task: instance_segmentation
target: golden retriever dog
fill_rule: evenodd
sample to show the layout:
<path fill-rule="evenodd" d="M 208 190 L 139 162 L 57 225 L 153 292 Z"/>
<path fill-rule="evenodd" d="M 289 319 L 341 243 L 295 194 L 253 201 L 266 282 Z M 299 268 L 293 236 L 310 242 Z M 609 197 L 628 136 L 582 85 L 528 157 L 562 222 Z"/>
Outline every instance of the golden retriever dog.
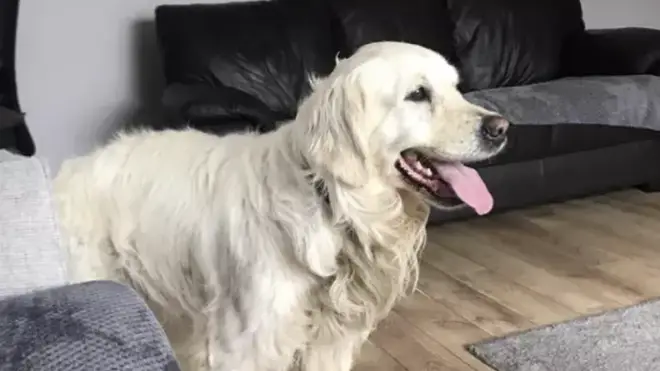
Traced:
<path fill-rule="evenodd" d="M 350 57 L 339 61 L 330 76 L 314 80 L 313 92 L 301 102 L 296 119 L 267 134 L 239 133 L 216 136 L 193 130 L 139 131 L 123 134 L 91 154 L 65 162 L 55 181 L 56 198 L 70 259 L 72 281 L 113 280 L 128 284 L 142 295 L 161 321 L 184 371 L 350 371 L 361 345 L 398 300 L 416 286 L 419 252 L 425 242 L 425 227 L 431 206 L 446 210 L 467 205 L 481 215 L 490 212 L 494 201 L 477 172 L 463 164 L 495 156 L 505 145 L 508 122 L 497 114 L 467 102 L 457 89 L 458 73 L 441 55 L 420 46 L 396 42 L 379 42 L 363 46 Z"/>

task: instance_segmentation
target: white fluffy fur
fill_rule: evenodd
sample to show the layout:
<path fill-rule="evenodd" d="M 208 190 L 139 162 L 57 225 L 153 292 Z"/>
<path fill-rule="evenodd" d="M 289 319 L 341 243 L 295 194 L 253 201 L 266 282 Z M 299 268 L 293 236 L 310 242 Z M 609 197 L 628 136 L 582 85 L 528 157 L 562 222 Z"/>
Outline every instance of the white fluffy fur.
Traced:
<path fill-rule="evenodd" d="M 163 324 L 184 370 L 245 371 L 347 371 L 352 367 L 357 350 L 377 324 L 416 281 L 418 268 L 417 255 L 423 244 L 430 200 L 404 183 L 393 165 L 403 149 L 426 146 L 448 160 L 476 160 L 492 156 L 496 151 L 483 149 L 478 134 L 481 116 L 490 112 L 466 102 L 456 89 L 458 74 L 441 56 L 421 47 L 402 43 L 385 42 L 366 45 L 350 58 L 339 61 L 331 76 L 316 81 L 313 93 L 302 102 L 296 119 L 269 134 L 240 133 L 219 137 L 192 130 L 123 133 L 109 144 L 87 156 L 67 161 L 58 175 L 55 186 L 62 227 L 69 240 L 71 278 L 76 281 L 107 279 L 128 283 L 142 294 Z M 432 93 L 432 102 L 410 102 L 403 98 L 422 84 Z M 316 192 L 310 177 L 324 181 L 330 200 L 330 210 Z"/>

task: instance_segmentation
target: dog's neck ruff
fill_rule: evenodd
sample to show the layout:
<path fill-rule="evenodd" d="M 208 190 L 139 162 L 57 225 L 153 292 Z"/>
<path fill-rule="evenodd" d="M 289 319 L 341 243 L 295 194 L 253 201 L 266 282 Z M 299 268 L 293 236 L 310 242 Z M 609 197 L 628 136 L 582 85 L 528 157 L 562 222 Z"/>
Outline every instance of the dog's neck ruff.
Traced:
<path fill-rule="evenodd" d="M 327 187 L 325 183 L 322 179 L 319 179 L 312 175 L 313 176 L 309 176 L 310 181 L 314 188 L 317 196 L 322 202 L 327 211 L 331 213 L 331 208 L 330 199 Z"/>
<path fill-rule="evenodd" d="M 306 176 L 307 181 L 314 187 L 315 192 L 317 196 L 322 202 L 324 208 L 329 215 L 331 215 L 332 211 L 328 189 L 326 184 L 324 180 L 312 171 L 311 167 L 307 161 L 303 160 L 302 170 L 308 173 Z"/>
<path fill-rule="evenodd" d="M 399 298 L 406 295 L 416 285 L 418 268 L 417 254 L 425 241 L 424 227 L 428 214 L 413 206 L 404 207 L 407 196 L 368 192 L 362 189 L 354 189 L 349 192 L 343 192 L 343 197 L 349 197 L 343 202 L 335 199 L 337 190 L 333 184 L 323 178 L 324 174 L 316 171 L 305 158 L 301 160 L 301 167 L 306 179 L 330 223 L 344 236 L 343 244 L 337 256 L 337 272 L 326 279 L 323 285 L 323 313 L 335 313 L 327 323 L 332 330 L 316 335 L 323 337 L 345 332 L 350 328 L 371 328 L 387 314 Z M 363 210 L 374 210 L 373 205 L 382 208 L 382 212 L 363 214 Z M 348 213 L 344 208 L 348 205 L 358 208 Z"/>

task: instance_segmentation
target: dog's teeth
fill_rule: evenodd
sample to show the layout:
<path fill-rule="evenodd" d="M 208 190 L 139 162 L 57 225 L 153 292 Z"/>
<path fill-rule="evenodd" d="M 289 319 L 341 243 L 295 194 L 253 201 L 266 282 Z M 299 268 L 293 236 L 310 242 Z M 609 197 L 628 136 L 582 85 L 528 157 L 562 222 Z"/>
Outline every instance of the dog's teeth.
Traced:
<path fill-rule="evenodd" d="M 420 161 L 416 161 L 414 164 L 414 167 L 418 172 L 427 176 L 430 177 L 433 175 L 432 170 L 427 167 L 423 165 Z"/>

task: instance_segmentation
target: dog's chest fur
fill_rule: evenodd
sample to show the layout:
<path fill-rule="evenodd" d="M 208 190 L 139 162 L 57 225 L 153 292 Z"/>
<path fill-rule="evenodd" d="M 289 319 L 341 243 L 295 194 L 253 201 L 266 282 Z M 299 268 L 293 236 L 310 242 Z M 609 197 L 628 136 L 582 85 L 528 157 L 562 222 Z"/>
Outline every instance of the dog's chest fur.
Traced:
<path fill-rule="evenodd" d="M 334 210 L 321 184 L 316 184 L 316 189 L 323 203 L 322 223 L 316 220 L 316 232 L 319 243 L 326 242 L 335 245 L 325 250 L 334 252 L 334 256 L 327 256 L 325 261 L 333 264 L 324 266 L 326 275 L 318 275 L 317 285 L 313 290 L 309 304 L 310 336 L 314 341 L 329 342 L 343 337 L 350 333 L 366 333 L 372 330 L 375 325 L 388 314 L 398 299 L 412 286 L 416 283 L 418 262 L 417 255 L 425 240 L 425 225 L 428 214 L 428 206 L 410 194 L 400 194 L 400 211 L 391 218 L 374 219 L 366 223 L 356 220 L 348 220 L 338 225 L 331 222 Z M 307 260 L 308 267 L 313 267 L 311 261 Z"/>

